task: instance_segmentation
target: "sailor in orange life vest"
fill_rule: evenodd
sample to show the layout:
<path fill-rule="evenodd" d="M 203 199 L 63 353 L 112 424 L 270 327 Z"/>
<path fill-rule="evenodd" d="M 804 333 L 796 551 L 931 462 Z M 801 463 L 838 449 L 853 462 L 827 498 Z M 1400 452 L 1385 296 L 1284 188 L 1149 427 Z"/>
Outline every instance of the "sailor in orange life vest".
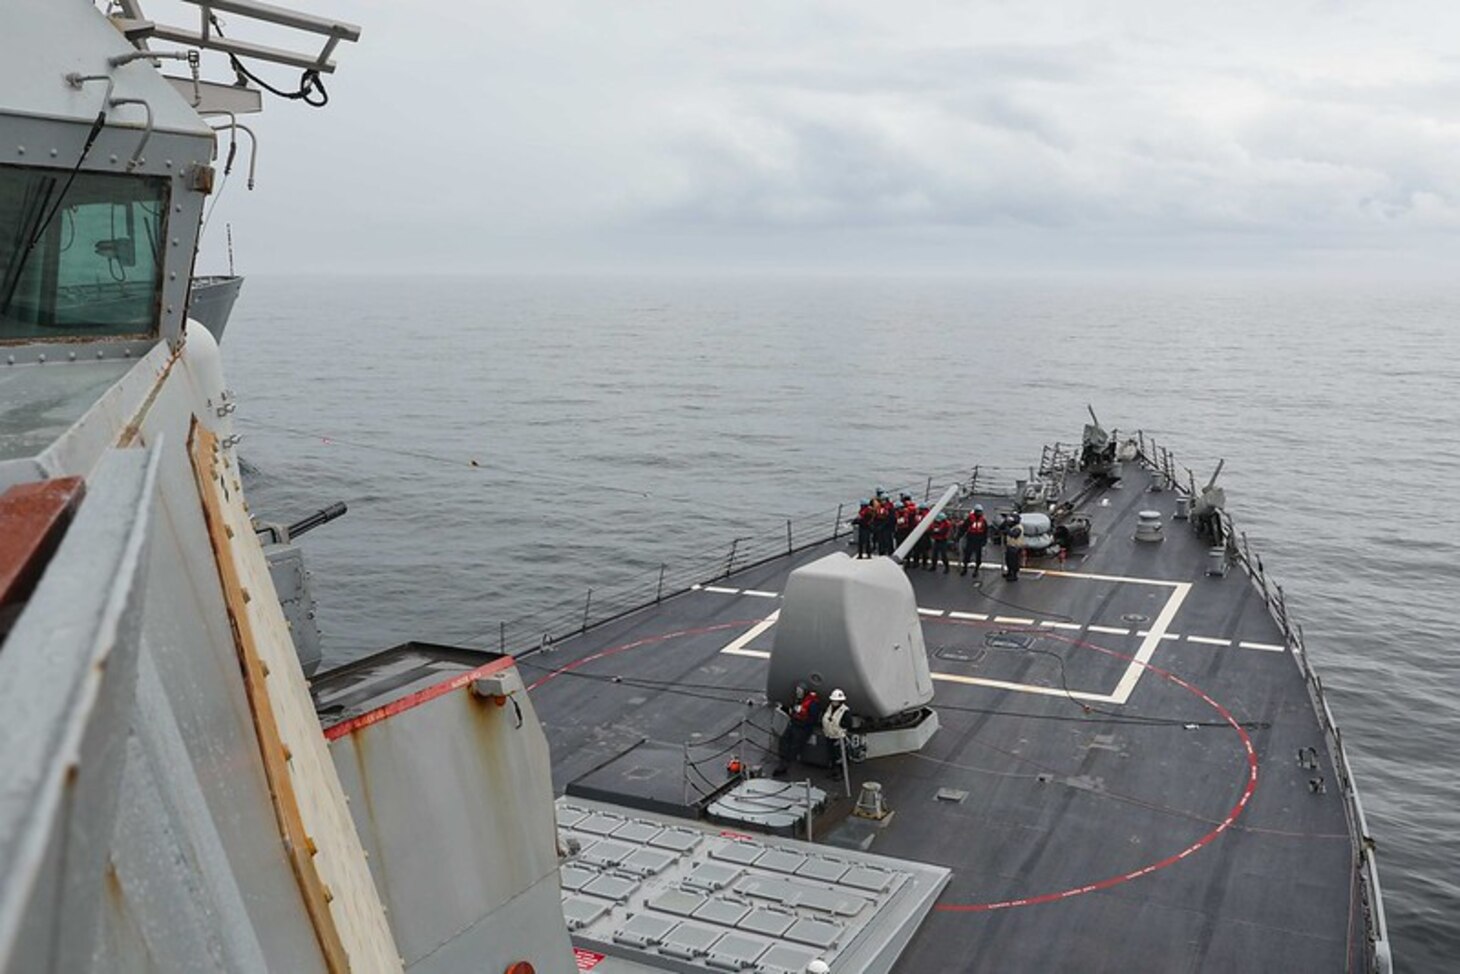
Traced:
<path fill-rule="evenodd" d="M 900 546 L 911 532 L 914 525 L 916 514 L 916 506 L 909 495 L 903 493 L 900 498 L 900 503 L 894 507 L 894 522 L 895 526 L 894 539 L 894 549 Z"/>
<path fill-rule="evenodd" d="M 818 695 L 803 682 L 795 684 L 795 699 L 787 713 L 788 721 L 778 743 L 779 762 L 772 774 L 777 777 L 786 774 L 788 763 L 796 760 L 816 727 L 821 709 Z"/>
<path fill-rule="evenodd" d="M 890 555 L 893 550 L 894 516 L 893 505 L 883 489 L 878 487 L 874 501 L 874 534 L 877 555 Z"/>
<path fill-rule="evenodd" d="M 950 571 L 949 556 L 949 549 L 951 545 L 951 540 L 954 524 L 944 513 L 940 512 L 935 518 L 933 524 L 928 533 L 932 540 L 932 555 L 926 569 L 932 571 L 936 569 L 937 564 L 941 560 L 945 575 Z"/>
<path fill-rule="evenodd" d="M 864 499 L 861 503 L 860 509 L 856 517 L 851 520 L 857 530 L 857 559 L 869 558 L 873 557 L 873 538 L 875 526 L 876 510 L 871 499 Z"/>
<path fill-rule="evenodd" d="M 973 561 L 975 573 L 981 568 L 983 549 L 988 537 L 988 523 L 985 518 L 981 504 L 975 504 L 959 528 L 963 541 L 960 575 L 966 575 L 971 558 Z"/>
<path fill-rule="evenodd" d="M 913 566 L 931 568 L 931 553 L 932 539 L 929 531 L 924 531 L 915 544 L 912 551 L 910 562 Z M 916 529 L 928 515 L 930 509 L 925 505 L 919 505 L 912 519 L 913 528 Z"/>

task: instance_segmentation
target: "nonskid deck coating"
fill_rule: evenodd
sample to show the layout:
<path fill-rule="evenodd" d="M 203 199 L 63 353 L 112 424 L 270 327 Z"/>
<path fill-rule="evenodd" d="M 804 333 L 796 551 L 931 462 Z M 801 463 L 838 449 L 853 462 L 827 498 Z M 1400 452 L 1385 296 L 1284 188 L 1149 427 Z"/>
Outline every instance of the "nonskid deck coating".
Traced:
<path fill-rule="evenodd" d="M 1090 498 L 1082 510 L 1094 520 L 1094 542 L 1086 555 L 1010 583 L 985 570 L 977 587 L 957 572 L 910 572 L 924 619 L 942 728 L 923 753 L 856 765 L 853 779 L 880 781 L 895 815 L 890 827 L 872 832 L 869 851 L 951 867 L 953 880 L 895 970 L 1312 970 L 1363 969 L 1349 827 L 1303 680 L 1262 600 L 1240 568 L 1219 579 L 1203 576 L 1207 546 L 1171 516 L 1175 494 L 1147 492 L 1145 472 L 1131 466 L 1121 487 Z M 690 741 L 720 734 L 744 717 L 764 726 L 763 683 L 777 597 L 793 567 L 846 547 L 840 540 L 748 570 L 520 661 L 553 748 L 557 787 L 638 740 Z M 1136 510 L 1164 510 L 1168 537 L 1158 546 L 1132 542 Z M 992 651 L 972 664 L 991 632 L 1032 637 L 1039 652 Z M 864 832 L 843 822 L 817 840 L 863 842 Z M 1161 631 L 1160 613 L 1178 584 L 1191 586 Z M 1294 755 L 1309 745 L 1319 750 L 1320 770 L 1300 769 Z M 936 800 L 940 787 L 968 792 L 961 804 Z M 1124 704 L 1115 700 L 1121 680 L 1134 674 Z M 1330 787 L 1314 795 L 1308 781 L 1321 773 Z"/>

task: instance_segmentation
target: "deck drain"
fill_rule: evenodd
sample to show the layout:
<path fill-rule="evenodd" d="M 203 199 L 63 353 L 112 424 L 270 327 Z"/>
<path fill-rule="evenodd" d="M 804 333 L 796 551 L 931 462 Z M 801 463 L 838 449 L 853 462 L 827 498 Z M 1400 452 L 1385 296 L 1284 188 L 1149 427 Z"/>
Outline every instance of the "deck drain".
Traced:
<path fill-rule="evenodd" d="M 956 647 L 942 647 L 934 650 L 933 656 L 939 659 L 951 662 L 971 664 L 975 664 L 983 660 L 987 653 L 985 649 L 971 649 Z"/>
<path fill-rule="evenodd" d="M 956 804 L 961 803 L 968 797 L 968 792 L 964 790 L 949 788 L 939 788 L 935 795 L 935 800 L 942 802 L 952 803 Z"/>
<path fill-rule="evenodd" d="M 993 632 L 985 635 L 985 643 L 989 648 L 1009 650 L 1027 650 L 1033 646 L 1035 637 L 1026 634 Z"/>
<path fill-rule="evenodd" d="M 1127 623 L 1143 623 L 1149 621 L 1148 616 L 1137 613 L 1127 613 L 1120 616 L 1121 620 Z"/>

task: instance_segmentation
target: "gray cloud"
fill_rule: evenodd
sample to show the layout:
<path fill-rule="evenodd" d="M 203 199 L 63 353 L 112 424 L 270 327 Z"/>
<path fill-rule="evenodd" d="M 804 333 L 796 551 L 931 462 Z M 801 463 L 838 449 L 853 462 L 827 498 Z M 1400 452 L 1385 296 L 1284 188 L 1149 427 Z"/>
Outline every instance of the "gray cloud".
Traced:
<path fill-rule="evenodd" d="M 255 200 L 233 190 L 219 214 L 271 239 L 264 265 L 300 259 L 289 239 L 314 237 L 312 255 L 355 267 L 451 270 L 620 267 L 667 264 L 826 266 L 875 260 L 918 268 L 935 252 L 950 261 L 1110 260 L 1239 259 L 1246 253 L 1308 262 L 1314 253 L 1451 260 L 1460 209 L 1460 62 L 1443 46 L 1460 25 L 1460 8 L 1434 2 L 1269 4 L 1237 2 L 1210 9 L 1119 0 L 1102 3 L 778 3 L 764 0 L 727 7 L 661 3 L 464 4 L 407 10 L 352 3 L 339 8 L 366 28 L 359 48 L 341 51 L 334 105 L 316 116 L 286 105 L 260 119 L 268 160 Z"/>

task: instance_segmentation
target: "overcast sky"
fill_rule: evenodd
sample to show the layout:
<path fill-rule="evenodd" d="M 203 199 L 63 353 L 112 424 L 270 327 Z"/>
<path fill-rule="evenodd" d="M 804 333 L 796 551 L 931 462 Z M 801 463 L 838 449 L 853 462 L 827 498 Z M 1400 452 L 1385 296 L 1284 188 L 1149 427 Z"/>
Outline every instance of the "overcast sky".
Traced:
<path fill-rule="evenodd" d="M 761 270 L 966 272 L 1288 270 L 1346 273 L 1453 272 L 1460 245 L 1460 3 L 1450 2 L 1063 2 L 637 2 L 633 0 L 379 3 L 295 2 L 362 25 L 362 42 L 340 48 L 330 106 L 319 112 L 271 99 L 255 126 L 261 137 L 258 190 L 248 195 L 236 173 L 215 213 L 204 265 L 217 269 L 224 222 L 232 222 L 241 271 L 468 271 Z M 145 4 L 155 20 L 176 19 L 166 2 Z"/>

